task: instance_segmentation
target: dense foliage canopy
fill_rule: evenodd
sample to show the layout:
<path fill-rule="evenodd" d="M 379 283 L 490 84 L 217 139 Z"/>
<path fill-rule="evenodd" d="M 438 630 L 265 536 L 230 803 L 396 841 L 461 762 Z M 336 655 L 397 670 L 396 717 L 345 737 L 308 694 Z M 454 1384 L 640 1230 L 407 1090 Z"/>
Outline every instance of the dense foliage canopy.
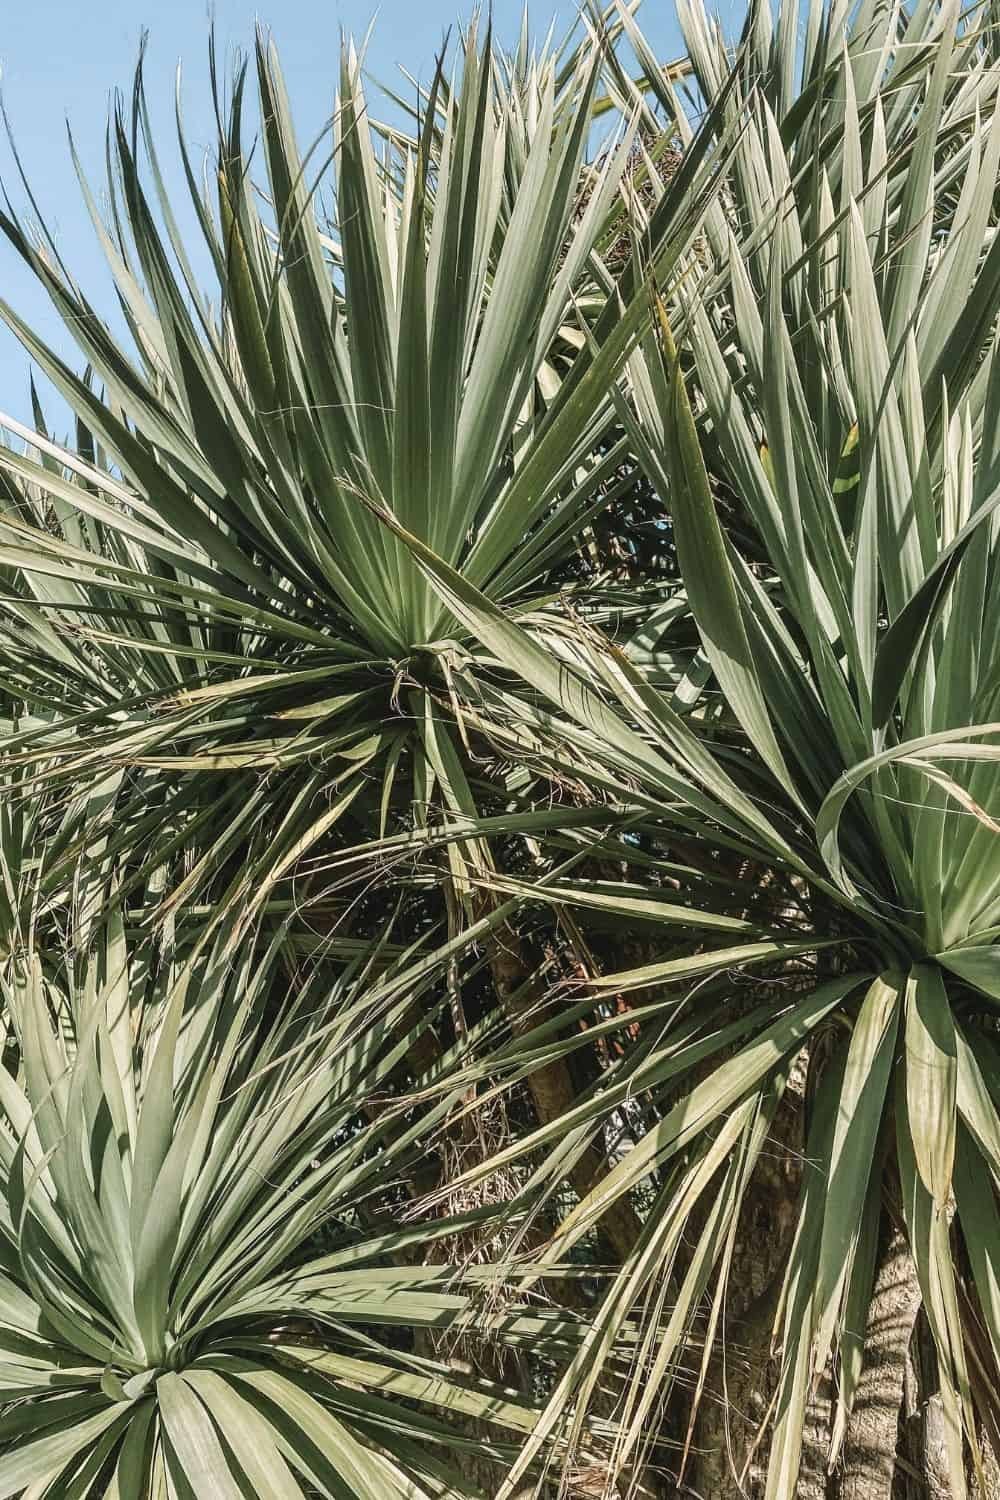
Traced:
<path fill-rule="evenodd" d="M 109 124 L 106 195 L 80 182 L 112 273 L 120 314 L 104 322 L 45 223 L 0 212 L 5 239 L 45 287 L 81 354 L 73 369 L 5 302 L 0 310 L 50 388 L 31 428 L 0 417 L 0 947 L 0 1498 L 669 1495 L 696 1463 L 710 1405 L 727 1407 L 727 1340 L 761 1322 L 771 1384 L 723 1466 L 769 1500 L 805 1493 L 805 1466 L 843 1470 L 870 1358 L 871 1308 L 889 1239 L 905 1244 L 929 1338 L 949 1493 L 989 1495 L 990 1449 L 1000 1452 L 1000 240 L 1000 47 L 997 2 L 755 4 L 734 47 L 698 0 L 679 0 L 686 56 L 658 59 L 622 0 L 561 41 L 502 50 L 481 18 L 381 123 L 354 46 L 344 45 L 331 128 L 303 153 L 270 37 L 225 81 L 212 66 L 219 137 L 205 170 L 177 133 L 200 245 L 181 234 L 139 72 Z M 760 1192 L 784 1161 L 788 1223 L 771 1226 L 766 1287 L 739 1288 Z"/>

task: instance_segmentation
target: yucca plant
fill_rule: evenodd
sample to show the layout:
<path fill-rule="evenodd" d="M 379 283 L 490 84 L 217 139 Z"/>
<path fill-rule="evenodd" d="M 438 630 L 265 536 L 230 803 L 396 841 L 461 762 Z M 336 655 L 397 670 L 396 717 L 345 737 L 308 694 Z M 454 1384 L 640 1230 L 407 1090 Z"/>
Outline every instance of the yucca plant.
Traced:
<path fill-rule="evenodd" d="M 75 452 L 10 421 L 31 452 L 4 451 L 5 681 L 13 700 L 51 723 L 7 739 L 6 762 L 30 764 L 45 778 L 79 788 L 108 763 L 123 768 L 118 828 L 136 827 L 132 846 L 160 864 L 177 849 L 166 829 L 187 823 L 183 901 L 261 832 L 262 858 L 244 862 L 244 893 L 260 899 L 312 844 L 336 834 L 348 845 L 425 822 L 437 807 L 453 819 L 517 806 L 518 787 L 489 785 L 454 725 L 455 678 L 495 666 L 474 661 L 439 597 L 381 515 L 386 511 L 490 596 L 519 611 L 543 609 L 582 533 L 633 471 L 611 399 L 633 328 L 649 314 L 636 282 L 624 319 L 594 272 L 603 239 L 619 234 L 624 208 L 618 189 L 632 136 L 621 129 L 595 166 L 584 163 L 604 42 L 593 37 L 567 56 L 556 48 L 509 63 L 471 27 L 457 80 L 437 70 L 414 142 L 371 133 L 357 54 L 345 49 L 332 133 L 300 157 L 274 48 L 261 34 L 255 55 L 267 197 L 253 187 L 244 139 L 245 71 L 239 68 L 219 131 L 211 203 L 182 144 L 193 200 L 219 286 L 212 300 L 196 285 L 162 180 L 138 73 L 131 114 L 119 109 L 109 137 L 111 219 L 95 218 L 135 348 L 130 354 L 98 317 L 50 242 L 5 215 L 1 227 L 51 295 L 90 366 L 78 379 L 8 307 L 3 315 L 78 417 Z M 711 161 L 699 144 L 657 214 L 648 245 L 663 279 L 695 229 L 709 189 Z M 171 818 L 152 823 L 142 815 L 161 798 L 173 800 Z M 450 858 L 460 884 L 466 866 L 458 843 Z M 330 219 L 317 207 L 328 185 Z"/>
<path fill-rule="evenodd" d="M 446 1359 L 413 1352 L 413 1332 L 486 1329 L 499 1349 L 547 1351 L 558 1360 L 578 1336 L 573 1316 L 496 1293 L 507 1273 L 487 1260 L 452 1266 L 427 1254 L 483 1217 L 405 1224 L 396 1218 L 406 1182 L 459 1098 L 448 1059 L 409 1101 L 393 1079 L 416 1031 L 430 1024 L 436 1006 L 415 1003 L 462 954 L 409 951 L 374 975 L 380 944 L 351 965 L 316 964 L 289 985 L 286 927 L 233 955 L 231 922 L 158 967 L 134 947 L 114 904 L 86 954 L 45 968 L 31 941 L 14 943 L 3 976 L 7 1044 L 0 1079 L 0 1392 L 0 1494 L 11 1496 L 275 1496 L 472 1495 L 452 1458 L 472 1441 L 451 1419 L 458 1415 L 485 1422 L 476 1450 L 505 1462 L 536 1417 L 532 1398 L 451 1369 Z"/>
<path fill-rule="evenodd" d="M 274 50 L 261 34 L 255 59 L 267 187 L 254 188 L 243 142 L 248 105 L 242 68 L 220 119 L 212 202 L 202 194 L 182 141 L 195 207 L 218 283 L 217 301 L 199 292 L 163 184 L 138 74 L 131 112 L 119 108 L 110 134 L 109 222 L 95 216 L 135 348 L 128 352 L 100 321 L 51 243 L 5 215 L 4 230 L 50 293 L 90 366 L 78 379 L 8 307 L 8 321 L 77 416 L 75 448 L 53 443 L 39 412 L 0 459 L 7 477 L 0 538 L 4 583 L 4 682 L 15 712 L 34 721 L 3 744 L 4 763 L 28 795 L 66 796 L 78 806 L 98 776 L 107 781 L 111 821 L 101 861 L 121 861 L 124 898 L 154 886 L 161 897 L 149 920 L 161 929 L 200 902 L 231 905 L 247 923 L 316 857 L 293 899 L 324 899 L 321 926 L 345 931 L 358 891 L 401 867 L 418 896 L 408 915 L 418 928 L 436 895 L 454 931 L 498 903 L 497 864 L 533 869 L 546 830 L 580 825 L 580 808 L 555 805 L 551 786 L 471 740 L 455 710 L 480 675 L 519 679 L 462 632 L 393 526 L 403 525 L 505 607 L 537 620 L 575 571 L 593 518 L 635 481 L 611 392 L 649 303 L 634 266 L 611 302 L 600 251 L 619 240 L 626 207 L 618 188 L 632 149 L 631 125 L 621 122 L 595 163 L 586 160 L 602 60 L 617 28 L 603 26 L 579 47 L 506 58 L 472 26 L 455 76 L 436 70 L 412 141 L 370 128 L 357 55 L 346 47 L 332 132 L 301 158 Z M 643 248 L 666 281 L 713 191 L 715 135 L 707 128 L 659 206 Z M 494 939 L 496 1008 L 529 1012 L 540 1000 L 531 959 L 509 932 Z M 91 866 L 95 831 L 84 822 L 62 837 L 49 877 L 72 882 Z M 548 1118 L 572 1092 L 572 1080 L 554 1058 L 527 1080 L 538 1116 Z M 581 1191 L 602 1168 L 603 1152 L 592 1152 L 576 1170 Z M 615 1231 L 618 1253 L 632 1240 L 631 1219 Z"/>
<path fill-rule="evenodd" d="M 494 1097 L 562 1064 L 560 1104 L 431 1187 L 439 1205 L 511 1170 L 516 1190 L 488 1213 L 506 1248 L 501 1262 L 458 1275 L 404 1265 L 398 1326 L 440 1324 L 474 1330 L 484 1282 L 558 1279 L 618 1208 L 631 1215 L 614 1275 L 588 1320 L 514 1312 L 485 1324 L 518 1347 L 546 1332 L 544 1410 L 514 1399 L 497 1420 L 525 1441 L 497 1495 L 507 1497 L 551 1459 L 568 1489 L 611 1399 L 616 1423 L 591 1485 L 630 1484 L 676 1412 L 684 1448 L 720 1342 L 745 1210 L 787 1114 L 799 1117 L 805 1149 L 797 1219 L 771 1315 L 780 1364 L 765 1485 L 767 1500 L 796 1493 L 809 1401 L 829 1374 L 836 1393 L 823 1462 L 835 1467 L 848 1439 L 884 1214 L 905 1233 L 937 1353 L 952 1493 L 964 1496 L 982 1425 L 999 1433 L 1000 1120 L 996 652 L 1000 282 L 996 8 L 787 5 L 754 8 L 735 56 L 698 5 L 681 8 L 689 61 L 663 70 L 624 5 L 575 53 L 504 59 L 470 33 L 460 77 L 417 91 L 415 134 L 368 128 L 354 53 L 343 58 L 329 223 L 318 215 L 272 51 L 261 41 L 256 61 L 269 189 L 262 209 L 248 182 L 242 72 L 220 126 L 217 206 L 192 189 L 222 293 L 216 309 L 198 292 L 163 189 L 139 80 L 131 117 L 115 120 L 112 222 L 102 230 L 137 353 L 123 354 L 55 254 L 8 216 L 3 226 L 62 309 L 92 368 L 77 380 L 8 308 L 7 317 L 79 418 L 75 447 L 14 424 L 0 528 L 6 689 L 20 720 L 4 744 L 4 770 L 42 810 L 58 872 L 46 887 L 45 922 L 82 903 L 81 948 L 121 940 L 91 919 L 116 861 L 127 904 L 165 932 L 203 896 L 247 974 L 254 918 L 308 853 L 338 880 L 376 882 L 397 854 L 434 853 L 411 888 L 445 884 L 453 951 L 501 932 L 502 900 L 553 907 L 578 988 L 553 996 L 516 953 L 518 1028 L 497 1045 L 493 1010 L 468 1032 L 458 1006 L 421 1097 L 364 1113 L 456 984 L 446 958 L 444 1000 L 409 953 L 378 977 L 338 979 L 334 1014 L 309 1009 L 334 986 L 324 954 L 302 1001 L 243 1020 L 228 978 L 200 1005 L 143 990 L 134 1036 L 111 1026 L 108 992 L 11 960 L 8 1176 L 12 1281 L 46 1331 L 16 1326 L 38 1363 L 80 1323 L 101 1348 L 70 1392 L 10 1409 L 12 1476 L 81 1495 L 135 1450 L 174 1492 L 261 1484 L 232 1423 L 246 1405 L 294 1484 L 466 1493 L 428 1454 L 456 1428 L 371 1403 L 376 1366 L 393 1392 L 487 1419 L 486 1389 L 377 1337 L 369 1281 L 361 1332 L 337 1299 L 350 1254 L 362 1267 L 420 1239 L 372 1234 L 361 1205 L 412 1162 L 417 1135 L 444 1121 L 452 1134 Z M 210 1130 L 230 1117 L 267 1145 L 281 1078 L 317 1109 L 323 1152 L 286 1130 L 259 1211 L 241 1175 L 228 1219 L 238 1247 L 210 1266 L 188 1210 L 152 1219 L 153 1183 L 224 1199 Z M 656 524 L 679 563 L 665 586 L 628 588 L 598 555 L 583 590 L 568 587 L 591 522 L 640 467 L 664 506 Z M 356 1469 L 316 1469 L 308 1422 L 290 1438 L 240 1361 L 302 1392 L 302 1323 L 317 1324 L 307 1392 Z M 591 118 L 611 107 L 630 123 L 598 167 L 583 163 Z M 626 969 L 607 925 L 673 938 Z M 345 1245 L 307 1260 L 306 1226 L 345 1213 Z M 113 1193 L 128 1236 L 100 1237 L 92 1204 Z M 145 1223 L 172 1239 L 136 1291 Z M 68 1399 L 83 1411 L 22 1442 L 21 1427 Z M 707 114 L 698 134 L 677 86 L 683 74 Z M 604 1379 L 627 1336 L 632 1380 Z M 168 993 L 192 994 L 207 948 Z M 584 1052 L 593 1061 L 574 1096 L 569 1068 Z M 634 83 L 618 37 L 639 57 Z"/>
<path fill-rule="evenodd" d="M 832 1364 L 836 1397 L 826 1461 L 837 1465 L 861 1373 L 883 1205 L 905 1232 L 937 1353 L 951 1493 L 967 1493 L 966 1452 L 978 1466 L 980 1422 L 996 1432 L 1000 1147 L 996 1023 L 1000 846 L 997 840 L 997 428 L 1000 417 L 996 196 L 999 153 L 993 11 L 854 12 L 808 11 L 805 54 L 797 52 L 798 6 L 784 6 L 772 35 L 765 11 L 751 17 L 733 88 L 729 58 L 701 12 L 687 13 L 691 55 L 709 99 L 727 75 L 732 99 L 758 85 L 730 176 L 676 296 L 650 282 L 658 321 L 630 358 L 631 400 L 618 396 L 620 420 L 667 508 L 685 594 L 712 677 L 701 704 L 681 715 L 632 658 L 585 631 L 566 632 L 559 663 L 423 547 L 410 543 L 453 611 L 558 707 L 564 770 L 649 813 L 616 854 L 641 879 L 662 870 L 688 903 L 693 925 L 745 919 L 750 939 L 693 952 L 689 939 L 662 961 L 599 978 L 599 992 L 643 991 L 749 962 L 771 966 L 757 1006 L 723 979 L 675 997 L 680 1021 L 662 1032 L 663 1000 L 631 1017 L 644 1042 L 560 1123 L 511 1145 L 508 1156 L 559 1142 L 570 1153 L 645 1089 L 654 1113 L 648 1130 L 552 1238 L 557 1257 L 616 1199 L 654 1176 L 659 1196 L 588 1340 L 524 1452 L 584 1408 L 617 1321 L 642 1298 L 650 1319 L 618 1452 L 641 1446 L 707 1293 L 710 1331 L 719 1329 L 742 1203 L 805 1048 L 810 1116 L 799 1218 L 773 1320 L 781 1367 L 766 1485 L 768 1500 L 795 1493 L 808 1403 Z M 507 742 L 544 758 L 552 723 L 496 692 L 474 706 Z M 655 921 L 650 894 L 567 884 L 557 899 Z M 733 871 L 720 901 L 719 875 L 648 854 L 679 838 Z M 751 890 L 769 882 L 781 897 L 753 920 Z M 529 1185 L 550 1193 L 566 1156 Z M 684 903 L 670 902 L 660 919 L 683 922 Z"/>

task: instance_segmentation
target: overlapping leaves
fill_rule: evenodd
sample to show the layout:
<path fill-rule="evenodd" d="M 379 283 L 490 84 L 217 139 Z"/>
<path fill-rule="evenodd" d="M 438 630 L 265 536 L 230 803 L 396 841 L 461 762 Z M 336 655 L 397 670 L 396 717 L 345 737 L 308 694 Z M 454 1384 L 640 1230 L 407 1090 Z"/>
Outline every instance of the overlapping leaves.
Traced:
<path fill-rule="evenodd" d="M 6 740 L 7 761 L 25 783 L 80 789 L 114 762 L 123 817 L 101 856 L 136 858 L 139 828 L 156 828 L 153 864 L 187 859 L 166 913 L 223 870 L 231 899 L 260 897 L 333 830 L 383 853 L 397 781 L 418 824 L 439 795 L 459 885 L 554 908 L 573 938 L 585 993 L 496 1051 L 463 1060 L 463 1084 L 515 1089 L 534 1066 L 628 1037 L 564 1112 L 503 1142 L 441 1195 L 522 1162 L 517 1194 L 500 1219 L 558 1210 L 533 1274 L 553 1273 L 616 1204 L 646 1201 L 630 1251 L 538 1413 L 501 1422 L 529 1435 L 500 1494 L 506 1496 L 559 1439 L 579 1440 L 625 1326 L 635 1358 L 606 1483 L 651 1442 L 700 1312 L 718 1329 L 743 1199 L 805 1058 L 811 1108 L 799 1212 L 773 1326 L 783 1354 L 766 1488 L 775 1500 L 794 1489 L 810 1391 L 832 1365 L 839 1389 L 829 1462 L 844 1444 L 860 1370 L 857 1325 L 869 1303 L 882 1212 L 905 1229 L 937 1350 L 952 1486 L 960 1496 L 1000 1353 L 997 1263 L 1000 1103 L 995 1034 L 1000 883 L 997 825 L 998 254 L 995 189 L 1000 152 L 994 7 L 755 6 L 735 60 L 701 6 L 682 7 L 689 71 L 709 112 L 700 133 L 626 8 L 564 67 L 552 56 L 503 65 L 471 37 L 457 86 L 440 74 L 421 100 L 418 135 L 375 152 L 351 51 L 342 62 L 333 223 L 320 224 L 272 54 L 256 58 L 271 205 L 263 217 L 245 172 L 242 76 L 220 135 L 218 208 L 197 202 L 223 295 L 219 315 L 199 295 L 161 193 L 162 240 L 135 158 L 147 126 L 142 95 L 114 133 L 121 203 L 106 242 L 140 359 L 130 365 L 56 262 L 5 225 L 74 327 L 104 394 L 75 379 L 9 314 L 81 420 L 75 454 L 30 433 L 38 459 L 10 450 L 3 534 L 7 688 L 37 716 Z M 575 540 L 637 461 L 662 499 L 681 575 L 627 641 L 602 639 L 596 625 L 640 616 L 643 600 L 595 588 L 562 618 L 552 604 Z M 58 1195 L 63 1135 L 40 1136 L 52 1112 L 81 1104 L 91 1140 L 105 1020 L 76 1031 L 67 1093 L 50 1063 L 66 1042 L 40 1024 L 52 1001 L 12 1001 L 39 1119 L 29 1150 L 8 1151 L 15 1204 Z M 247 1381 L 234 1362 L 198 1386 L 189 1349 L 135 1444 L 183 1465 L 177 1433 L 229 1431 L 218 1384 Z M 131 1301 L 109 1280 L 105 1300 L 130 1310 L 114 1336 L 136 1364 L 100 1363 L 106 1384 L 170 1364 L 160 1282 L 138 1278 L 130 1208 Z M 641 965 L 604 972 L 568 917 L 668 929 L 679 941 Z M 566 865 L 540 885 L 462 843 L 487 832 L 513 833 Z M 581 166 L 599 78 L 627 132 L 596 169 Z M 615 1164 L 561 1213 L 565 1182 L 610 1131 L 628 1141 Z M 301 1312 L 294 1270 L 277 1291 L 264 1277 L 227 1313 Z M 634 252 L 617 282 L 599 252 L 622 229 L 617 193 L 626 162 Z M 487 825 L 473 737 L 509 766 L 496 818 Z M 404 1435 L 387 1461 L 438 1493 Z M 338 1068 L 319 1029 L 305 1048 L 317 1070 Z M 585 858 L 612 863 L 628 883 L 581 874 Z M 620 34 L 639 58 L 641 87 L 611 45 Z M 583 803 L 540 815 L 539 788 Z M 95 1448 L 121 1435 L 104 1409 Z M 768 989 L 746 994 L 755 965 L 767 966 Z M 987 1331 L 970 1361 L 970 1315 Z M 237 1101 L 271 1077 L 253 1068 Z M 406 1297 L 437 1297 L 418 1276 Z"/>
<path fill-rule="evenodd" d="M 629 658 L 586 632 L 562 646 L 558 664 L 443 563 L 411 543 L 453 610 L 556 705 L 565 775 L 572 771 L 626 804 L 645 804 L 650 838 L 690 837 L 750 861 L 758 880 L 780 879 L 781 920 L 808 927 L 819 973 L 841 971 L 784 1018 L 751 1016 L 723 985 L 698 997 L 699 1020 L 721 1049 L 716 1072 L 696 1083 L 702 1054 L 676 1035 L 676 1100 L 554 1236 L 555 1247 L 659 1167 L 663 1193 L 604 1307 L 605 1332 L 639 1294 L 648 1298 L 687 1218 L 713 1178 L 696 1162 L 668 1170 L 673 1152 L 694 1140 L 707 1161 L 721 1140 L 741 1185 L 753 1167 L 757 1122 L 788 1084 L 793 1057 L 806 1042 L 819 1088 L 798 1226 L 774 1327 L 784 1351 L 767 1494 L 782 1497 L 795 1485 L 809 1394 L 833 1357 L 841 1396 L 829 1463 L 841 1449 L 859 1374 L 852 1328 L 870 1297 L 882 1203 L 906 1231 L 938 1352 L 954 1494 L 965 1493 L 964 1442 L 977 1452 L 977 1415 L 991 1417 L 990 1381 L 970 1374 L 968 1307 L 980 1307 L 993 1362 L 1000 1357 L 989 1248 L 979 1249 L 963 1282 L 957 1246 L 984 1235 L 974 1198 L 993 1206 L 1000 1173 L 993 1052 L 998 882 L 996 701 L 997 315 L 995 195 L 998 156 L 994 27 L 986 17 L 920 10 L 903 19 L 864 9 L 850 16 L 812 9 L 801 56 L 790 5 L 772 33 L 765 9 L 754 13 L 737 71 L 751 106 L 730 175 L 676 296 L 651 285 L 656 321 L 629 358 L 630 395 L 617 395 L 620 422 L 669 511 L 681 577 L 720 702 L 682 715 Z M 733 1187 L 724 1229 L 701 1212 L 696 1272 L 661 1292 L 675 1314 L 650 1334 L 645 1359 L 663 1378 L 713 1276 L 724 1299 L 727 1234 L 736 1233 L 742 1187 Z M 752 944 L 602 977 L 608 990 L 653 985 L 758 956 Z M 546 718 L 499 694 L 478 704 L 500 733 L 544 756 Z M 727 51 L 697 11 L 686 19 L 692 62 L 708 99 L 729 75 Z M 546 1422 L 593 1391 L 602 1357 L 599 1332 L 551 1402 Z M 687 875 L 693 910 L 719 910 L 717 889 Z M 622 1449 L 640 1444 L 647 1403 L 638 1402 Z M 606 1120 L 626 1095 L 608 1090 Z M 597 1129 L 598 1103 L 578 1115 Z"/>
<path fill-rule="evenodd" d="M 6 760 L 76 787 L 109 762 L 132 773 L 122 782 L 120 827 L 152 799 L 168 797 L 205 855 L 183 889 L 188 896 L 256 832 L 266 851 L 246 889 L 261 894 L 311 846 L 341 833 L 348 843 L 444 812 L 468 818 L 492 800 L 451 721 L 456 681 L 478 670 L 448 611 L 407 548 L 380 517 L 385 511 L 489 596 L 515 607 L 542 607 L 583 532 L 633 470 L 610 397 L 646 300 L 636 290 L 623 317 L 594 273 L 597 249 L 625 212 L 618 189 L 632 139 L 624 123 L 597 165 L 584 164 L 602 48 L 594 38 L 567 57 L 546 52 L 512 70 L 471 28 L 458 81 L 448 84 L 443 62 L 425 100 L 419 137 L 380 148 L 368 118 L 358 55 L 345 49 L 332 135 L 300 157 L 274 47 L 261 35 L 255 61 L 268 201 L 251 182 L 244 70 L 238 71 L 218 138 L 213 205 L 203 196 L 182 141 L 194 205 L 218 284 L 214 303 L 198 288 L 163 185 L 139 73 L 131 113 L 118 109 L 109 140 L 111 220 L 96 219 L 135 351 L 131 356 L 98 317 L 53 250 L 8 216 L 2 228 L 45 286 L 89 363 L 90 378 L 79 380 L 8 307 L 7 320 L 77 415 L 75 454 L 11 423 L 30 450 L 5 449 L 6 497 L 0 528 L 5 584 L 5 686 L 43 722 L 5 742 Z M 649 243 L 665 278 L 697 226 L 711 184 L 710 133 L 659 210 Z M 329 222 L 317 210 L 326 187 L 334 200 Z"/>
<path fill-rule="evenodd" d="M 132 952 L 116 912 L 87 958 L 46 974 L 37 952 L 20 946 L 5 967 L 4 996 L 13 1034 L 0 1084 L 0 1345 L 4 1414 L 0 1420 L 0 1493 L 11 1496 L 324 1495 L 471 1495 L 451 1456 L 466 1440 L 449 1419 L 460 1414 L 489 1424 L 486 1450 L 502 1463 L 536 1418 L 530 1401 L 413 1350 L 413 1331 L 486 1330 L 499 1348 L 569 1349 L 579 1337 L 571 1317 L 495 1296 L 498 1267 L 424 1263 L 415 1251 L 470 1227 L 446 1218 L 407 1227 L 394 1221 L 391 1205 L 465 1087 L 462 1074 L 449 1083 L 446 1057 L 418 1107 L 401 1097 L 393 1074 L 435 1014 L 434 983 L 461 950 L 381 962 L 378 944 L 331 982 L 328 963 L 288 986 L 286 931 L 259 948 L 246 940 L 234 961 L 229 929 L 205 936 L 184 959 L 154 972 Z"/>

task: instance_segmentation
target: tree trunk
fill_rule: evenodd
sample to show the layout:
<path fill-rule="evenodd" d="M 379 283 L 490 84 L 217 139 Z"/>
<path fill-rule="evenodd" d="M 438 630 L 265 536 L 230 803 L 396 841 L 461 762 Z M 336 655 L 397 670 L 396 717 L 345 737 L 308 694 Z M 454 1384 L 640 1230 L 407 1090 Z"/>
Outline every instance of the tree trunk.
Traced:
<path fill-rule="evenodd" d="M 891 1500 L 950 1500 L 951 1489 L 949 1481 L 943 1421 L 938 1385 L 937 1361 L 932 1338 L 926 1318 L 921 1310 L 917 1317 L 910 1348 L 904 1387 L 904 1403 L 900 1442 L 900 1458 Z"/>
<path fill-rule="evenodd" d="M 896 1461 L 908 1396 L 915 1411 L 910 1350 L 921 1295 L 903 1239 L 887 1227 L 865 1333 L 865 1360 L 840 1464 L 831 1475 L 827 1471 L 836 1390 L 829 1372 L 819 1383 L 807 1413 L 800 1473 L 793 1500 L 919 1500 L 944 1500 L 950 1491 L 940 1487 L 941 1455 L 934 1400 L 927 1392 L 936 1388 L 936 1367 L 923 1371 L 916 1432 Z M 764 1490 L 769 1449 L 768 1433 L 760 1433 L 779 1373 L 770 1352 L 771 1322 L 795 1209 L 797 1182 L 792 1162 L 794 1141 L 786 1119 L 772 1157 L 747 1204 L 727 1294 L 727 1323 L 696 1422 L 694 1450 L 678 1492 L 688 1500 L 758 1500 Z M 903 1472 L 910 1476 L 913 1488 L 902 1486 Z"/>
<path fill-rule="evenodd" d="M 497 994 L 510 1016 L 516 1032 L 527 1032 L 543 1018 L 544 979 L 527 959 L 521 938 L 511 927 L 502 929 L 495 937 L 490 959 L 491 970 Z M 577 1100 L 567 1063 L 560 1059 L 535 1069 L 526 1081 L 540 1125 L 564 1117 Z M 607 1206 L 599 1225 L 619 1261 L 624 1261 L 633 1249 L 640 1231 L 639 1222 L 627 1198 L 621 1198 Z M 608 1162 L 600 1150 L 592 1146 L 584 1151 L 570 1174 L 571 1184 L 582 1199 L 608 1172 Z"/>
<path fill-rule="evenodd" d="M 778 1366 L 771 1356 L 772 1325 L 788 1248 L 795 1228 L 801 1172 L 801 1111 L 796 1084 L 790 1084 L 742 1207 L 735 1248 L 726 1289 L 725 1310 L 694 1425 L 692 1445 L 678 1493 L 691 1500 L 754 1500 L 761 1494 L 769 1444 L 761 1432 L 775 1388 Z M 803 1470 L 802 1500 L 814 1500 L 815 1493 L 806 1477 L 807 1461 Z"/>
<path fill-rule="evenodd" d="M 900 1234 L 892 1231 L 878 1267 L 865 1335 L 864 1363 L 845 1445 L 842 1465 L 836 1477 L 835 1500 L 892 1500 L 900 1425 L 906 1390 L 909 1350 L 921 1296 L 910 1257 Z"/>

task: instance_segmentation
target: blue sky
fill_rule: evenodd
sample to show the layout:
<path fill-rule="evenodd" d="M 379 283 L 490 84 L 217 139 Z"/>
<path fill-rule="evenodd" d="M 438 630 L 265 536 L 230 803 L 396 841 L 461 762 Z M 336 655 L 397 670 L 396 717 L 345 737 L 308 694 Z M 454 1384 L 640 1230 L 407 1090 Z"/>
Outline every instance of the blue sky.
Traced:
<path fill-rule="evenodd" d="M 468 13 L 468 0 L 384 0 L 380 8 L 368 0 L 216 0 L 211 10 L 204 0 L 101 0 L 89 7 L 78 0 L 25 0 L 7 9 L 0 38 L 3 96 L 21 159 L 39 205 L 71 269 L 98 307 L 110 311 L 107 276 L 69 159 L 65 126 L 68 118 L 81 158 L 94 186 L 101 186 L 105 121 L 113 91 L 130 85 L 142 30 L 149 29 L 146 75 L 151 111 L 158 124 L 171 185 L 185 194 L 173 149 L 173 94 L 176 65 L 182 64 L 187 132 L 199 158 L 211 140 L 207 66 L 208 17 L 214 14 L 220 58 L 251 45 L 257 18 L 273 28 L 301 136 L 310 140 L 331 112 L 341 30 L 362 36 L 374 16 L 375 26 L 368 55 L 369 69 L 378 79 L 398 80 L 397 63 L 426 78 L 447 27 Z M 43 296 L 5 239 L 0 244 L 0 294 L 70 358 L 72 345 Z M 27 419 L 29 360 L 6 329 L 0 329 L 0 409 Z M 671 0 L 647 0 L 640 15 L 644 29 L 664 59 L 680 51 Z M 553 18 L 562 29 L 572 23 L 578 7 L 569 0 L 542 0 L 531 7 L 532 29 L 542 35 Z M 522 0 L 494 0 L 494 20 L 502 36 L 515 38 Z M 0 176 L 18 209 L 26 203 L 6 141 L 0 142 Z"/>

